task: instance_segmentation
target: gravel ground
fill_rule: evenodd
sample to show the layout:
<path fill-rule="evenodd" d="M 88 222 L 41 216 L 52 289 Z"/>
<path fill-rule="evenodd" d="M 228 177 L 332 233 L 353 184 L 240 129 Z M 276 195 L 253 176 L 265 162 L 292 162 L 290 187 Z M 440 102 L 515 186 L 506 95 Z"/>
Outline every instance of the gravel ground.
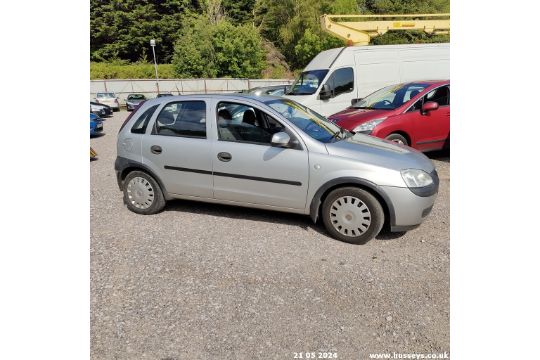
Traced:
<path fill-rule="evenodd" d="M 309 217 L 282 213 L 184 201 L 171 201 L 162 213 L 151 216 L 141 216 L 128 211 L 122 202 L 122 195 L 117 186 L 113 167 L 116 154 L 116 134 L 127 113 L 122 111 L 104 121 L 105 135 L 90 140 L 99 160 L 91 161 L 91 357 L 98 359 L 294 359 L 294 353 L 326 351 L 337 352 L 339 359 L 367 359 L 370 353 L 388 352 L 407 353 L 428 353 L 449 351 L 449 161 L 448 154 L 431 154 L 441 179 L 440 192 L 432 212 L 422 226 L 404 234 L 384 233 L 362 247 L 337 241 L 327 236 L 322 225 L 313 225 Z"/>

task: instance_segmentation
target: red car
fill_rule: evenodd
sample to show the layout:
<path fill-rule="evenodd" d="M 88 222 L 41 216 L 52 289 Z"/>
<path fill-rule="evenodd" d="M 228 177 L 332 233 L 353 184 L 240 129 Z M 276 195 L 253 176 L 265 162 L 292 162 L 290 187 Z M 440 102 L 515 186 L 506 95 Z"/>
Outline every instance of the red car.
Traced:
<path fill-rule="evenodd" d="M 421 151 L 428 151 L 449 148 L 450 132 L 450 81 L 418 81 L 389 86 L 379 90 L 362 99 L 349 108 L 330 116 L 329 120 L 350 131 L 362 133 L 390 140 L 410 146 Z"/>

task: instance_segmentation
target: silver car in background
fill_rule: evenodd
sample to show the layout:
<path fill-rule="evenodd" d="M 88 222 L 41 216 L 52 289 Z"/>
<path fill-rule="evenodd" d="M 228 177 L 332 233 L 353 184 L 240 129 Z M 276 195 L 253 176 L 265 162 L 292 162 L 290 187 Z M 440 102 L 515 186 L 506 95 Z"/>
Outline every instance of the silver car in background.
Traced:
<path fill-rule="evenodd" d="M 113 109 L 113 111 L 118 111 L 120 107 L 119 103 L 118 98 L 114 93 L 110 92 L 98 92 L 97 94 L 96 92 L 95 102 L 106 105 Z"/>
<path fill-rule="evenodd" d="M 431 160 L 416 150 L 362 134 L 354 134 L 330 122 L 322 116 L 292 100 L 270 96 L 224 95 L 177 96 L 148 100 L 128 117 L 119 131 L 115 167 L 119 188 L 124 194 L 124 202 L 131 211 L 140 214 L 153 214 L 162 210 L 169 199 L 187 199 L 273 210 L 310 215 L 314 222 L 321 219 L 330 235 L 342 241 L 360 244 L 365 243 L 377 235 L 385 224 L 393 231 L 406 231 L 419 225 L 431 211 L 438 191 L 438 175 Z"/>
<path fill-rule="evenodd" d="M 140 104 L 145 101 L 146 101 L 146 99 L 145 95 L 141 94 L 130 94 L 127 96 L 126 103 L 126 107 L 127 111 L 132 111 Z"/>
<path fill-rule="evenodd" d="M 250 89 L 242 93 L 245 93 L 258 96 L 265 95 L 277 96 L 281 96 L 288 92 L 290 89 L 290 85 L 284 84 L 280 85 L 276 85 L 264 87 L 258 87 Z"/>

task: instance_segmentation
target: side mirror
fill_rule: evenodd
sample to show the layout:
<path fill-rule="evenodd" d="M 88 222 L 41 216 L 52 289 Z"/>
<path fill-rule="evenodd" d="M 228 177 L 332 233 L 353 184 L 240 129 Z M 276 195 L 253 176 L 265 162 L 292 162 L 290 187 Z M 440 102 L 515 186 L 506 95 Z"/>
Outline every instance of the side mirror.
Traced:
<path fill-rule="evenodd" d="M 332 97 L 332 94 L 330 88 L 328 84 L 324 84 L 321 89 L 321 90 L 319 94 L 319 98 L 322 100 L 326 100 Z"/>
<path fill-rule="evenodd" d="M 351 106 L 355 106 L 354 105 L 364 99 L 362 98 L 354 98 L 356 99 L 352 99 L 351 102 Z"/>
<path fill-rule="evenodd" d="M 422 114 L 426 114 L 431 111 L 437 110 L 439 108 L 439 104 L 437 102 L 429 101 L 422 105 Z"/>
<path fill-rule="evenodd" d="M 273 135 L 271 141 L 271 145 L 275 147 L 288 147 L 289 145 L 290 140 L 291 140 L 289 135 L 285 132 L 278 132 Z"/>

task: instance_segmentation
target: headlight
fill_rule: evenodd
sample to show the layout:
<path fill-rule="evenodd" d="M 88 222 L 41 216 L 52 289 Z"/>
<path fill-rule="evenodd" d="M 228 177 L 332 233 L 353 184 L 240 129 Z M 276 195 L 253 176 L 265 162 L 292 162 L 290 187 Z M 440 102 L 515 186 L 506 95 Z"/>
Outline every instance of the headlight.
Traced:
<path fill-rule="evenodd" d="M 424 171 L 416 169 L 408 169 L 400 171 L 404 181 L 409 188 L 419 188 L 428 186 L 433 184 L 433 179 L 429 174 Z"/>
<path fill-rule="evenodd" d="M 362 124 L 358 126 L 353 129 L 353 132 L 370 132 L 379 124 L 385 120 L 386 120 L 386 116 L 385 118 L 380 118 L 371 120 Z"/>

